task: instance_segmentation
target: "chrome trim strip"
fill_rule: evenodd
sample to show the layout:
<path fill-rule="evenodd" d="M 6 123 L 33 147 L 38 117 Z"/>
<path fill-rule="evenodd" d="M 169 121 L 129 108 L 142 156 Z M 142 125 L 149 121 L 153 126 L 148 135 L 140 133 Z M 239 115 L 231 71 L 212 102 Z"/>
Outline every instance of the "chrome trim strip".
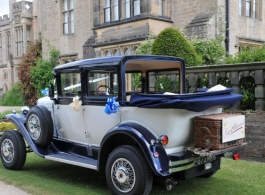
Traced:
<path fill-rule="evenodd" d="M 190 159 L 186 159 L 177 161 L 169 161 L 169 166 L 174 166 L 188 163 L 193 161 L 193 158 L 188 158 Z"/>
<path fill-rule="evenodd" d="M 172 173 L 181 171 L 186 170 L 190 168 L 194 167 L 194 163 L 190 164 L 185 166 L 174 168 L 169 169 L 169 173 L 171 174 Z"/>
<path fill-rule="evenodd" d="M 45 156 L 45 159 L 51 160 L 64 163 L 78 166 L 87 168 L 97 170 L 97 166 L 92 165 L 88 164 L 80 163 L 74 161 L 66 160 L 58 158 L 47 156 Z"/>

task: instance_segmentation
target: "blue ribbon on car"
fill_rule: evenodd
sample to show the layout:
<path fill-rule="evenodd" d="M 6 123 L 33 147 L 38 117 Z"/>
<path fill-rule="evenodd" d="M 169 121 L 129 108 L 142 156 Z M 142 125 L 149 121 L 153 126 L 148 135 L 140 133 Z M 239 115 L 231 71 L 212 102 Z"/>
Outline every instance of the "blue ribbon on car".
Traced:
<path fill-rule="evenodd" d="M 41 91 L 42 95 L 47 96 L 50 94 L 47 92 L 49 92 L 48 88 L 45 88 L 45 89 Z"/>
<path fill-rule="evenodd" d="M 117 110 L 119 106 L 119 104 L 120 103 L 116 102 L 116 97 L 112 97 L 114 98 L 109 98 L 108 97 L 107 102 L 104 112 L 105 110 L 105 113 L 109 115 L 115 113 L 117 113 Z"/>

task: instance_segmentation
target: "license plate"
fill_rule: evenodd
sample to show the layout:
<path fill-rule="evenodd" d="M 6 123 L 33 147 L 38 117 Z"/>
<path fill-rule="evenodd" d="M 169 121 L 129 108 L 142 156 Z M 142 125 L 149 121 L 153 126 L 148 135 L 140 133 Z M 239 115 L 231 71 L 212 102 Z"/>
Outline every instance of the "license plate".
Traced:
<path fill-rule="evenodd" d="M 207 163 L 215 160 L 217 158 L 214 156 L 201 156 L 203 157 L 198 157 L 194 159 L 194 165 L 197 166 L 202 164 L 206 164 Z"/>

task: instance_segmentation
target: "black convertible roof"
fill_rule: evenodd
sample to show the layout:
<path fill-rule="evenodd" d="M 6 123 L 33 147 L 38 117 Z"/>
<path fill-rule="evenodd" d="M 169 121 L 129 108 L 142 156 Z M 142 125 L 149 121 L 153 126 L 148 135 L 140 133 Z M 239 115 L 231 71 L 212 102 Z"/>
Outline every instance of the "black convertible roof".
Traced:
<path fill-rule="evenodd" d="M 116 66 L 120 64 L 122 62 L 120 61 L 135 60 L 155 60 L 174 61 L 181 61 L 184 65 L 184 63 L 183 59 L 175 57 L 165 56 L 145 55 L 129 55 L 125 56 L 114 56 L 110 57 L 94 58 L 77 61 L 71 62 L 66 64 L 60 65 L 54 68 L 54 71 L 57 72 L 65 70 L 78 70 L 81 68 L 87 68 L 105 66 Z"/>

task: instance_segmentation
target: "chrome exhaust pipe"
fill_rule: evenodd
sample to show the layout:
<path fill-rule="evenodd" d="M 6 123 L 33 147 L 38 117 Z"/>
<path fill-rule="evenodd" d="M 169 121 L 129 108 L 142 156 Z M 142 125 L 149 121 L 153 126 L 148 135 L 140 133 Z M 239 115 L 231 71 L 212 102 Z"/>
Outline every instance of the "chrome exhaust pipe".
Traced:
<path fill-rule="evenodd" d="M 177 184 L 178 186 L 178 182 L 175 182 L 173 178 L 163 177 L 155 177 L 154 180 L 154 184 L 161 187 L 165 188 L 167 191 L 171 191 Z"/>

